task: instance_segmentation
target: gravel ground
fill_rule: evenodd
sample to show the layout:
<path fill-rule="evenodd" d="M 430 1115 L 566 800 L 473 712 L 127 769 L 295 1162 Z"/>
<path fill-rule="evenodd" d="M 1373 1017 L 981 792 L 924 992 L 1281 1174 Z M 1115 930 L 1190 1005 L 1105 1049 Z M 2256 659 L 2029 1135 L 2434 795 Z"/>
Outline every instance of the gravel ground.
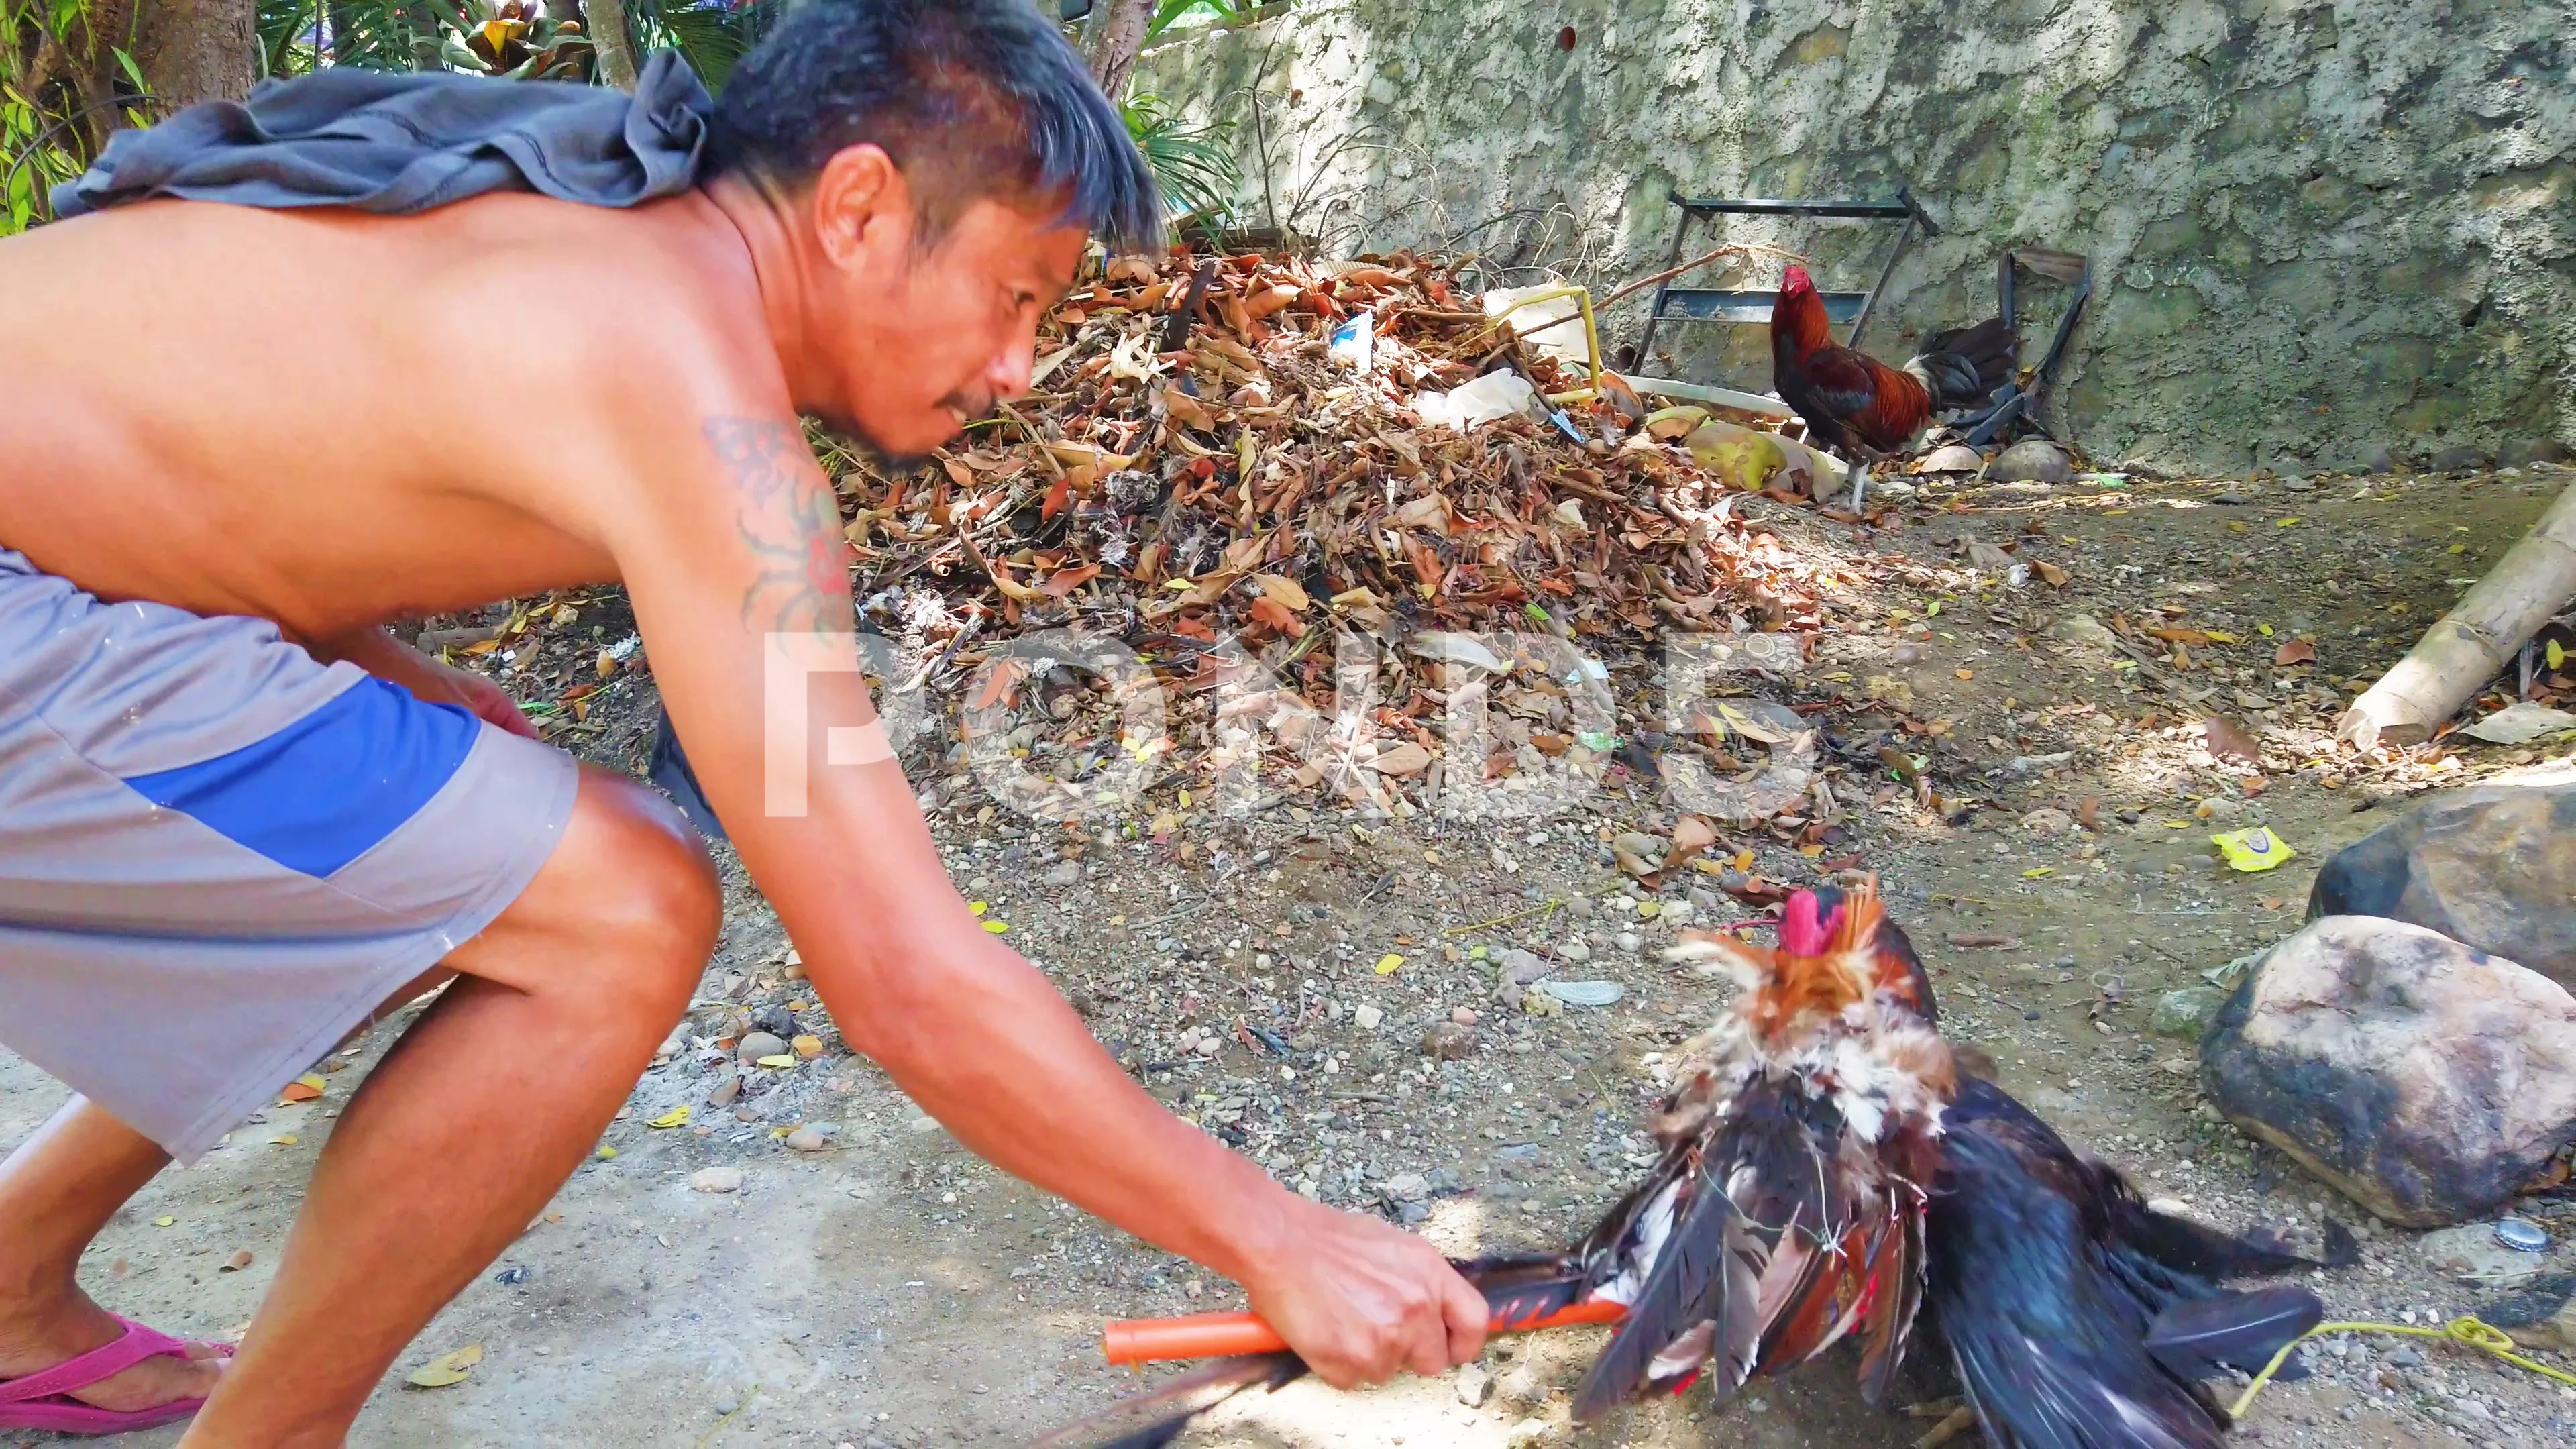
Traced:
<path fill-rule="evenodd" d="M 1952 1032 L 1993 1054 L 2006 1087 L 2157 1196 L 2231 1229 L 2270 1223 L 2311 1245 L 2329 1215 L 2362 1233 L 2362 1263 L 2315 1277 L 2335 1316 L 2434 1323 L 2491 1296 L 2434 1270 L 2411 1233 L 2383 1227 L 2219 1122 L 2197 1096 L 2190 1040 L 2151 1029 L 2160 999 L 2296 927 L 2315 866 L 2420 791 L 2533 759 L 2486 745 L 2366 763 L 2323 747 L 2338 684 L 2384 668 L 2569 480 L 2547 471 L 2461 478 L 2217 481 L 1929 492 L 1875 536 L 1777 509 L 1782 546 L 1835 556 L 1849 585 L 1806 673 L 1767 692 L 1824 718 L 1835 812 L 1795 827 L 1728 832 L 1715 852 L 1753 851 L 1752 875 L 1796 885 L 1838 860 L 1875 871 L 1930 962 Z M 1749 917 L 1715 873 L 1679 868 L 1648 888 L 1617 862 L 1622 835 L 1671 836 L 1679 814 L 1634 755 L 1610 758 L 1577 811 L 1476 825 L 1304 791 L 1246 819 L 1213 818 L 1169 777 L 1133 809 L 1062 828 L 1009 816 L 932 754 L 914 768 L 955 879 L 1064 987 L 1101 1038 L 1158 1097 L 1315 1197 L 1411 1223 L 1453 1253 L 1562 1245 L 1584 1230 L 1647 1158 L 1642 1123 L 1667 1057 L 1711 1016 L 1715 988 L 1659 960 L 1675 928 Z M 728 858 L 730 924 L 688 1025 L 553 1208 L 413 1346 L 401 1368 L 473 1343 L 486 1355 L 462 1385 L 381 1391 L 352 1442 L 368 1445 L 1002 1445 L 1104 1404 L 1138 1381 L 1098 1362 L 1101 1320 L 1236 1306 L 1231 1287 L 984 1167 L 842 1042 L 808 994 L 777 923 Z M 1841 1356 L 1716 1411 L 1694 1395 L 1571 1432 L 1564 1400 L 1598 1333 L 1498 1344 L 1474 1373 L 1346 1397 L 1307 1384 L 1229 1408 L 1194 1444 L 1904 1446 L 1924 1424 L 1859 1402 Z M 272 1108 L 194 1170 L 164 1174 L 100 1238 L 88 1280 L 109 1305 L 197 1335 L 234 1332 L 249 1318 L 329 1124 L 400 1022 L 334 1059 L 319 1102 Z M 2542 1445 L 2576 1442 L 2576 1392 L 2440 1343 L 2358 1335 L 2325 1343 L 2314 1377 L 2267 1391 L 2241 1435 L 2271 1445 Z M 632 763 L 648 735 L 650 681 L 625 671 L 576 722 L 588 754 Z M 624 628 L 614 599 L 588 600 L 518 672 L 569 679 Z M 2301 853 L 2270 875 L 2229 874 L 2207 845 L 2213 827 L 2269 823 Z M 0 1139 L 32 1127 L 62 1094 L 20 1061 L 0 1056 Z M 1566 981 L 1615 982 L 1615 1004 L 1573 1007 L 1496 983 L 1509 951 Z M 2178 621 L 2249 641 L 2233 647 L 2092 638 L 2066 618 Z M 2212 758 L 2198 720 L 2216 708 L 2257 738 L 2263 771 Z M 1649 663 L 1613 661 L 1628 738 L 1654 724 Z M 2065 568 L 2066 585 L 2013 588 L 1974 543 Z M 739 1068 L 732 1043 L 750 1029 L 778 1035 L 796 1065 Z M 2315 639 L 2317 665 L 2275 669 L 2264 626 Z M 2529 1203 L 2576 1265 L 2576 1200 Z M 1910 1387 L 1926 1400 L 1951 1392 L 1934 1366 Z"/>

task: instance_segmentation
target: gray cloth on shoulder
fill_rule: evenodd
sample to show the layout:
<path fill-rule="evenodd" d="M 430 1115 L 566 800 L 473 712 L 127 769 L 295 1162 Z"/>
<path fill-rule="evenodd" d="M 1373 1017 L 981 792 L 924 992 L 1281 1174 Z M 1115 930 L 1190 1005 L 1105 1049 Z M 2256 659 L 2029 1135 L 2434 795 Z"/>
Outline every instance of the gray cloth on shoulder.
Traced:
<path fill-rule="evenodd" d="M 633 94 L 570 82 L 518 81 L 445 73 L 397 73 L 337 68 L 258 86 L 247 103 L 219 101 L 190 106 L 153 127 L 118 133 L 83 177 L 52 189 L 51 206 L 63 218 L 148 198 L 171 197 L 275 208 L 341 205 L 375 213 L 407 215 L 492 191 L 529 189 L 563 200 L 618 208 L 685 191 L 697 181 L 713 101 L 696 75 L 674 51 L 651 56 Z"/>

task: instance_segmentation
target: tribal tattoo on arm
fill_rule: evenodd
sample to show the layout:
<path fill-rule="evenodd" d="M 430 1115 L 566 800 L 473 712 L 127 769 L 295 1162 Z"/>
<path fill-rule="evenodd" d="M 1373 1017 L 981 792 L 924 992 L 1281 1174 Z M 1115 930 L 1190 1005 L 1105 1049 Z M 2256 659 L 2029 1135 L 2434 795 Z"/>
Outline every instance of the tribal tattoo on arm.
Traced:
<path fill-rule="evenodd" d="M 856 617 L 847 568 L 849 553 L 836 496 L 807 446 L 801 424 L 793 419 L 716 417 L 702 428 L 737 503 L 736 528 L 760 572 L 743 596 L 745 627 L 759 632 L 850 633 Z"/>

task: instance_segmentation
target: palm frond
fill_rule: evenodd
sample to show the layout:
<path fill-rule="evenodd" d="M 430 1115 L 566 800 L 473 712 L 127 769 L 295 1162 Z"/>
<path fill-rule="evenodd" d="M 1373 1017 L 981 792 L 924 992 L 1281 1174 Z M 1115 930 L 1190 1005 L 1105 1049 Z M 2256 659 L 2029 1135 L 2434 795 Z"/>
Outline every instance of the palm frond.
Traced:
<path fill-rule="evenodd" d="M 1229 213 L 1241 189 L 1241 166 L 1230 148 L 1231 126 L 1221 123 L 1202 126 L 1185 126 L 1152 94 L 1139 94 L 1121 106 L 1131 136 L 1145 156 L 1169 204 L 1181 212 Z"/>

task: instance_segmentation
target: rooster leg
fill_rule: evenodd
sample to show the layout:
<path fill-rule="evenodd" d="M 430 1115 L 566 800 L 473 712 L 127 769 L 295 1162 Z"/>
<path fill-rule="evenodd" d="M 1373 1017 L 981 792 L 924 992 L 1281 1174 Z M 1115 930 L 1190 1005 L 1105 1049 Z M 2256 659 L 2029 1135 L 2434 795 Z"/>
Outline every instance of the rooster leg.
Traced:
<path fill-rule="evenodd" d="M 1977 1418 L 1974 1409 L 1961 1404 L 1915 1442 L 1913 1449 L 1934 1449 L 1976 1426 Z"/>
<path fill-rule="evenodd" d="M 1850 508 L 1856 514 L 1862 514 L 1869 474 L 1867 466 L 1856 448 L 1847 471 L 1847 481 L 1850 491 Z"/>

